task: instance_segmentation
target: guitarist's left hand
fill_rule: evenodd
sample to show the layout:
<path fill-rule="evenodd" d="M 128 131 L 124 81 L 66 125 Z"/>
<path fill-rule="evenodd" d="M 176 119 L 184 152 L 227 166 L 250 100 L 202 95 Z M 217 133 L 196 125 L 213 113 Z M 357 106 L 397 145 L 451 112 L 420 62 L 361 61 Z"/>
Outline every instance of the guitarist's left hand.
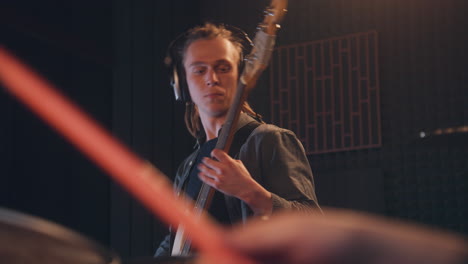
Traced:
<path fill-rule="evenodd" d="M 211 154 L 214 159 L 208 158 L 204 158 L 198 166 L 200 172 L 198 176 L 202 181 L 221 192 L 227 195 L 234 196 L 247 203 L 254 213 L 256 215 L 262 216 L 271 214 L 273 205 L 272 206 L 271 193 L 264 188 L 257 182 L 253 179 L 248 171 L 245 167 L 242 161 L 233 159 L 225 152 L 219 149 L 214 149 Z"/>

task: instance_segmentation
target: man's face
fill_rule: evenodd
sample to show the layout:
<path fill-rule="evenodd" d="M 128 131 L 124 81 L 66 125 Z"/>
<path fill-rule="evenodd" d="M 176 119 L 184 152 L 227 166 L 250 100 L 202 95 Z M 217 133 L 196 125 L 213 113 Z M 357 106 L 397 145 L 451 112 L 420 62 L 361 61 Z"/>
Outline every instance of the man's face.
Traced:
<path fill-rule="evenodd" d="M 192 100 L 197 106 L 202 116 L 216 117 L 220 117 L 226 114 L 232 102 L 233 95 L 237 86 L 238 74 L 238 67 L 239 55 L 233 44 L 229 41 L 223 38 L 218 37 L 213 39 L 204 39 L 198 40 L 190 44 L 186 51 L 185 56 L 184 65 L 186 73 L 186 78 L 190 94 Z"/>

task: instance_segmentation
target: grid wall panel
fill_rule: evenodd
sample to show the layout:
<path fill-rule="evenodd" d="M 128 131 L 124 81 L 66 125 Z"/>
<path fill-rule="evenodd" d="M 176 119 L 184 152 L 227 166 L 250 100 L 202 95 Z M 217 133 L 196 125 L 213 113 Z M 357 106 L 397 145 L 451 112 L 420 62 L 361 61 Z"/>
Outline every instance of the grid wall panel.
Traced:
<path fill-rule="evenodd" d="M 271 118 L 272 122 L 295 132 L 303 143 L 308 154 L 315 154 L 377 147 L 381 146 L 379 90 L 377 47 L 377 34 L 374 30 L 341 37 L 278 47 L 273 54 L 269 73 L 271 98 Z"/>

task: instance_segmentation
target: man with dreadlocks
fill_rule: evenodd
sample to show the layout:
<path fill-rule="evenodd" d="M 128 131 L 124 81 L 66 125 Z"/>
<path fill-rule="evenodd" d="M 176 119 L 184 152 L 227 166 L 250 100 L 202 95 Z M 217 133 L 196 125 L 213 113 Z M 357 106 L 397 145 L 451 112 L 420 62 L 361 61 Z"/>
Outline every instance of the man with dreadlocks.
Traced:
<path fill-rule="evenodd" d="M 174 186 L 177 193 L 184 192 L 195 200 L 203 182 L 216 189 L 215 195 L 208 211 L 218 221 L 223 224 L 231 224 L 245 220 L 250 216 L 267 217 L 277 210 L 283 209 L 320 211 L 315 193 L 312 172 L 302 145 L 293 132 L 273 125 L 263 123 L 259 117 L 246 102 L 242 107 L 241 112 L 230 154 L 215 148 L 218 134 L 224 123 L 235 93 L 243 60 L 243 46 L 242 41 L 233 30 L 224 26 L 207 23 L 203 26 L 192 29 L 184 34 L 180 44 L 170 47 L 172 64 L 174 68 L 177 93 L 181 93 L 186 105 L 185 119 L 188 130 L 197 139 L 197 149 L 183 161 L 176 174 Z M 168 235 L 157 250 L 155 256 L 167 256 L 171 247 L 172 236 Z"/>

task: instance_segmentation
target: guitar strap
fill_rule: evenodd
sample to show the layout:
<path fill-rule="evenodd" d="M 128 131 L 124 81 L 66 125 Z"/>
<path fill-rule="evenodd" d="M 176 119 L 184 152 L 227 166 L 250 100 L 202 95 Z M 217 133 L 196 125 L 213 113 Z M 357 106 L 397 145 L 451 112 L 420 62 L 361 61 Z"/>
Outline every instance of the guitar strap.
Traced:
<path fill-rule="evenodd" d="M 242 146 L 253 131 L 256 128 L 260 125 L 262 124 L 257 121 L 251 121 L 251 122 L 247 124 L 238 130 L 235 134 L 229 152 L 230 157 L 235 157 L 240 150 L 241 146 Z"/>

